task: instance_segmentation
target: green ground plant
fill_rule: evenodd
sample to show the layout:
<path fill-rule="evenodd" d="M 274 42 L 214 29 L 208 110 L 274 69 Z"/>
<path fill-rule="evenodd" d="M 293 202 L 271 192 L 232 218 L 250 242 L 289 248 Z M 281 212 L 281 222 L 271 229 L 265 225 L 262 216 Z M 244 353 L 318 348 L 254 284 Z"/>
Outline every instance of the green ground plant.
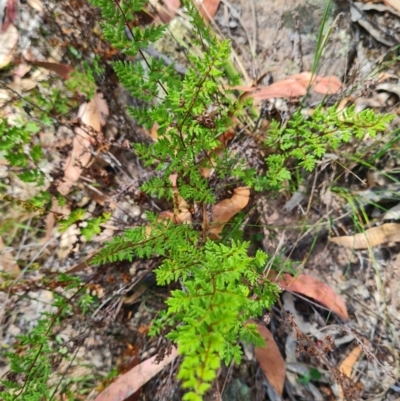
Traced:
<path fill-rule="evenodd" d="M 164 311 L 159 314 L 151 329 L 151 335 L 164 335 L 177 346 L 183 359 L 178 376 L 187 392 L 183 400 L 201 400 L 211 385 L 221 364 L 240 363 L 242 352 L 240 341 L 261 345 L 263 341 L 250 319 L 259 317 L 276 302 L 280 289 L 263 274 L 268 255 L 259 250 L 253 255 L 249 254 L 249 244 L 238 235 L 235 239 L 211 240 L 208 236 L 208 223 L 211 208 L 226 192 L 242 185 L 258 190 L 278 189 L 295 174 L 312 171 L 327 151 L 338 149 L 344 143 L 383 131 L 392 117 L 366 111 L 358 114 L 352 108 L 340 114 L 335 107 L 328 108 L 318 107 L 312 116 L 306 118 L 299 110 L 284 126 L 274 121 L 264 144 L 268 154 L 266 161 L 266 174 L 262 176 L 229 150 L 218 156 L 216 151 L 221 145 L 219 137 L 235 127 L 233 122 L 246 112 L 245 106 L 239 102 L 232 88 L 238 81 L 225 71 L 230 52 L 230 42 L 218 40 L 190 2 L 184 2 L 192 28 L 195 45 L 202 49 L 203 56 L 190 55 L 188 73 L 183 77 L 175 71 L 173 65 L 165 66 L 162 61 L 145 55 L 146 47 L 161 38 L 167 30 L 164 25 L 130 28 L 131 41 L 126 34 L 128 24 L 145 5 L 144 0 L 91 0 L 102 12 L 104 37 L 124 55 L 135 58 L 135 62 L 117 61 L 112 64 L 122 85 L 134 96 L 144 102 L 143 108 L 129 108 L 130 113 L 138 123 L 149 129 L 156 123 L 158 140 L 153 145 L 135 144 L 134 149 L 146 165 L 154 167 L 155 173 L 141 188 L 147 195 L 165 198 L 173 203 L 175 216 L 184 210 L 177 194 L 185 201 L 187 210 L 200 211 L 190 224 L 180 224 L 149 213 L 147 226 L 128 229 L 120 236 L 107 243 L 91 262 L 97 264 L 157 256 L 163 258 L 155 273 L 158 285 L 173 285 Z M 51 372 L 50 358 L 54 351 L 51 329 L 68 310 L 69 299 L 57 297 L 57 313 L 45 316 L 32 331 L 19 339 L 26 351 L 20 354 L 9 353 L 12 370 L 24 376 L 24 382 L 4 381 L 8 390 L 0 394 L 7 401 L 18 399 L 35 400 L 50 399 L 52 392 L 45 386 Z M 38 164 L 44 156 L 32 137 L 38 129 L 29 122 L 13 127 L 4 121 L 1 125 L 0 150 L 21 179 L 43 185 L 43 176 Z M 77 209 L 59 225 L 62 230 L 81 220 L 86 211 Z M 68 286 L 80 294 L 85 285 L 71 277 L 62 276 L 59 281 L 68 281 Z M 87 238 L 99 231 L 105 216 L 88 225 Z M 82 313 L 87 311 L 94 299 L 79 294 Z M 50 195 L 43 190 L 43 201 L 51 202 Z M 225 193 L 216 185 L 216 181 L 225 183 Z M 214 171 L 210 178 L 201 173 L 206 169 Z M 177 176 L 176 188 L 171 184 L 171 175 Z M 31 150 L 18 151 L 21 143 Z"/>
<path fill-rule="evenodd" d="M 199 45 L 203 51 L 203 57 L 189 56 L 190 68 L 183 79 L 169 66 L 144 55 L 144 49 L 163 35 L 165 27 L 132 28 L 130 41 L 125 34 L 125 26 L 146 3 L 136 0 L 120 4 L 109 0 L 93 0 L 93 4 L 101 8 L 104 20 L 103 27 L 105 37 L 124 54 L 141 58 L 144 62 L 131 63 L 117 62 L 113 65 L 123 86 L 134 96 L 146 102 L 147 106 L 130 110 L 133 117 L 149 129 L 158 123 L 158 141 L 151 146 L 136 144 L 135 149 L 145 164 L 155 166 L 159 174 L 145 183 L 141 188 L 147 193 L 172 200 L 175 193 L 170 181 L 171 174 L 177 174 L 179 191 L 184 200 L 201 209 L 216 202 L 215 189 L 201 173 L 201 168 L 214 168 L 216 176 L 223 180 L 227 175 L 237 185 L 246 185 L 257 189 L 276 188 L 291 177 L 287 166 L 294 158 L 296 167 L 311 172 L 328 149 L 336 149 L 343 143 L 364 136 L 366 130 L 371 135 L 383 130 L 392 117 L 375 115 L 371 110 L 356 114 L 352 108 L 340 114 L 335 107 L 325 110 L 320 106 L 308 120 L 298 111 L 284 128 L 273 122 L 266 144 L 275 153 L 267 158 L 267 180 L 260 180 L 254 170 L 247 169 L 227 152 L 223 158 L 214 157 L 213 152 L 220 144 L 217 138 L 232 127 L 232 116 L 240 117 L 242 110 L 229 87 L 235 84 L 222 70 L 229 56 L 229 43 L 215 38 L 190 2 L 185 3 Z M 155 272 L 158 284 L 163 285 L 178 281 L 180 289 L 173 290 L 167 302 L 167 310 L 154 322 L 152 334 L 159 334 L 162 330 L 169 329 L 168 338 L 177 344 L 183 359 L 178 375 L 187 391 L 184 400 L 200 400 L 210 387 L 222 360 L 228 364 L 233 360 L 239 364 L 241 356 L 240 340 L 261 344 L 254 325 L 248 323 L 249 318 L 259 316 L 274 303 L 279 292 L 277 287 L 266 279 L 261 272 L 268 256 L 259 250 L 254 258 L 247 255 L 248 243 L 232 241 L 228 244 L 217 243 L 204 238 L 204 230 L 198 229 L 195 224 L 178 226 L 166 221 L 161 222 L 154 216 L 149 219 L 149 226 L 130 230 L 104 247 L 92 263 L 101 263 L 160 255 L 165 259 Z M 217 113 L 210 117 L 208 113 L 210 106 L 216 107 Z"/>

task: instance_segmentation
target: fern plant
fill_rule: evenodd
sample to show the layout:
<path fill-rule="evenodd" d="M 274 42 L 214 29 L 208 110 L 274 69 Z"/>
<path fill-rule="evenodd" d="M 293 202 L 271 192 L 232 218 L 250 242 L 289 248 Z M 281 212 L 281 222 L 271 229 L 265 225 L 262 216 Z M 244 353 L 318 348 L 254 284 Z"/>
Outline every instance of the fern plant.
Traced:
<path fill-rule="evenodd" d="M 343 144 L 355 139 L 362 140 L 367 134 L 371 137 L 375 137 L 378 132 L 382 132 L 393 119 L 395 115 L 385 114 L 376 114 L 373 110 L 367 109 L 357 113 L 353 105 L 339 114 L 336 105 L 325 109 L 320 104 L 309 118 L 305 117 L 299 110 L 295 113 L 285 126 L 281 127 L 277 121 L 271 121 L 271 128 L 265 141 L 266 146 L 270 149 L 272 154 L 267 157 L 268 173 L 267 171 L 268 186 L 275 189 L 280 187 L 283 181 L 291 179 L 292 174 L 288 167 L 289 163 L 294 161 L 295 168 L 301 168 L 308 172 L 313 171 L 318 161 L 329 151 L 335 151 Z"/>
<path fill-rule="evenodd" d="M 286 164 L 291 159 L 295 159 L 299 167 L 311 171 L 329 147 L 334 148 L 367 130 L 371 133 L 381 130 L 390 119 L 367 112 L 356 114 L 352 108 L 340 117 L 335 108 L 324 111 L 320 107 L 308 121 L 297 112 L 284 129 L 274 123 L 265 145 L 273 148 L 273 154 L 267 158 L 268 177 L 257 177 L 256 172 L 245 167 L 226 151 L 223 157 L 217 157 L 215 151 L 220 145 L 219 137 L 232 127 L 232 116 L 239 116 L 241 112 L 239 104 L 229 89 L 236 81 L 226 76 L 224 69 L 229 55 L 230 46 L 228 41 L 218 41 L 205 24 L 194 6 L 188 1 L 183 2 L 191 19 L 194 41 L 203 51 L 203 57 L 188 55 L 189 67 L 184 79 L 172 67 L 145 55 L 144 49 L 165 34 L 165 26 L 156 26 L 127 28 L 146 2 L 142 0 L 90 0 L 102 10 L 104 37 L 125 55 L 136 57 L 135 63 L 116 61 L 113 66 L 123 86 L 134 96 L 147 104 L 141 108 L 129 108 L 131 115 L 141 124 L 149 129 L 157 123 L 157 141 L 152 145 L 137 144 L 133 147 L 146 165 L 155 167 L 157 174 L 142 186 L 142 190 L 151 195 L 174 200 L 174 214 L 182 212 L 182 204 L 176 196 L 183 198 L 186 210 L 204 211 L 192 224 L 175 225 L 169 220 L 160 220 L 155 216 L 149 216 L 148 226 L 127 230 L 124 235 L 108 243 L 92 263 L 156 256 L 163 256 L 163 261 L 155 272 L 158 284 L 178 283 L 178 289 L 172 291 L 166 303 L 167 307 L 154 323 L 151 331 L 153 335 L 168 331 L 167 337 L 176 344 L 183 359 L 178 376 L 188 390 L 183 400 L 200 400 L 209 388 L 222 361 L 239 363 L 241 356 L 240 340 L 261 344 L 261 339 L 249 319 L 260 315 L 275 302 L 279 292 L 278 287 L 262 275 L 267 255 L 259 250 L 254 257 L 248 256 L 248 243 L 231 241 L 228 245 L 207 240 L 207 212 L 216 200 L 216 190 L 209 177 L 203 174 L 204 169 L 213 169 L 216 178 L 229 177 L 230 181 L 257 188 L 276 187 L 291 176 Z M 171 185 L 170 175 L 176 176 L 179 193 Z M 129 40 L 125 29 L 130 29 Z"/>
<path fill-rule="evenodd" d="M 232 127 L 232 116 L 240 114 L 240 107 L 228 87 L 234 85 L 235 81 L 225 76 L 224 67 L 231 51 L 229 41 L 218 42 L 190 2 L 185 3 L 199 47 L 203 49 L 203 57 L 189 56 L 190 67 L 184 78 L 175 72 L 173 67 L 144 55 L 144 50 L 150 43 L 158 40 L 165 32 L 165 26 L 143 28 L 135 27 L 130 33 L 131 41 L 125 36 L 125 26 L 145 4 L 140 0 L 131 0 L 120 3 L 109 0 L 91 0 L 102 9 L 104 36 L 125 55 L 137 56 L 140 61 L 133 63 L 117 61 L 113 66 L 123 86 L 133 95 L 147 103 L 144 108 L 130 108 L 130 113 L 141 124 L 150 129 L 154 124 L 158 124 L 157 141 L 153 145 L 135 144 L 135 150 L 146 165 L 154 166 L 158 174 L 143 184 L 142 189 L 149 194 L 173 200 L 176 213 L 180 212 L 180 205 L 170 179 L 171 175 L 177 176 L 178 195 L 193 208 L 206 211 L 216 200 L 215 189 L 203 173 L 204 169 L 213 169 L 216 177 L 228 177 L 234 182 L 251 186 L 258 180 L 254 171 L 248 168 L 245 172 L 238 161 L 226 154 L 220 159 L 214 151 L 222 145 L 218 138 Z M 183 359 L 178 376 L 187 390 L 184 400 L 200 400 L 210 387 L 222 360 L 229 364 L 232 359 L 238 363 L 241 357 L 240 340 L 261 344 L 255 325 L 248 322 L 250 317 L 259 316 L 275 302 L 279 288 L 263 277 L 262 271 L 267 255 L 260 250 L 253 258 L 247 254 L 249 243 L 232 241 L 228 246 L 205 238 L 207 213 L 192 224 L 175 225 L 168 221 L 159 221 L 156 216 L 150 216 L 148 226 L 127 230 L 122 237 L 116 238 L 104 247 L 92 263 L 156 256 L 163 256 L 164 260 L 155 272 L 158 284 L 179 283 L 180 289 L 173 290 L 167 302 L 167 309 L 161 313 L 152 328 L 153 336 L 168 329 L 168 338 L 177 344 Z"/>
<path fill-rule="evenodd" d="M 233 360 L 238 364 L 241 359 L 241 350 L 237 340 L 263 345 L 254 324 L 248 323 L 249 318 L 261 315 L 263 310 L 271 307 L 276 300 L 279 290 L 277 286 L 269 282 L 262 274 L 267 255 L 259 250 L 253 258 L 247 254 L 249 243 L 245 242 L 239 243 L 233 241 L 229 246 L 208 240 L 203 244 L 199 244 L 199 232 L 188 225 L 175 225 L 170 222 L 158 221 L 157 216 L 149 216 L 150 236 L 146 234 L 146 227 L 141 227 L 127 230 L 122 237 L 116 238 L 97 255 L 93 263 L 103 263 L 107 261 L 131 260 L 135 257 L 149 257 L 155 254 L 165 257 L 163 261 L 155 271 L 158 284 L 164 285 L 179 281 L 181 288 L 173 291 L 167 301 L 167 309 L 159 315 L 152 328 L 151 334 L 156 335 L 169 328 L 168 338 L 177 344 L 179 351 L 184 357 L 178 376 L 183 382 L 183 387 L 191 390 L 183 396 L 185 400 L 199 400 L 210 387 L 222 360 L 228 364 Z"/>
<path fill-rule="evenodd" d="M 9 360 L 13 380 L 1 380 L 0 400 L 9 401 L 21 400 L 40 401 L 46 399 L 51 399 L 56 395 L 57 387 L 49 387 L 48 381 L 55 370 L 54 365 L 55 361 L 64 355 L 62 347 L 57 346 L 53 332 L 54 326 L 58 325 L 60 319 L 72 315 L 71 301 L 75 298 L 83 316 L 96 301 L 93 297 L 83 291 L 86 287 L 86 283 L 82 283 L 80 279 L 66 274 L 60 274 L 53 283 L 67 290 L 72 291 L 72 295 L 68 298 L 55 292 L 51 308 L 56 309 L 56 313 L 43 312 L 32 329 L 28 333 L 16 336 L 16 342 L 13 352 L 9 351 L 5 353 Z"/>

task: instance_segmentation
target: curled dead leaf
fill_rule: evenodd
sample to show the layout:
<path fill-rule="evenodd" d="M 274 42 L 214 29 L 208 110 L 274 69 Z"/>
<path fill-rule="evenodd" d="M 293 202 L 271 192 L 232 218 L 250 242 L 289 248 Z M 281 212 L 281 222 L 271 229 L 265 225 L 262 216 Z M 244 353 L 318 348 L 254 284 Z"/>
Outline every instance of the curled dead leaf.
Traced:
<path fill-rule="evenodd" d="M 226 223 L 234 216 L 239 212 L 246 207 L 249 201 L 250 197 L 250 189 L 247 187 L 239 187 L 234 190 L 234 195 L 230 199 L 226 199 L 220 202 L 213 207 L 212 216 L 212 222 L 209 231 L 209 237 L 212 239 L 218 239 L 221 232 Z"/>
<path fill-rule="evenodd" d="M 270 331 L 264 326 L 258 324 L 257 329 L 261 336 L 265 341 L 265 347 L 256 347 L 255 354 L 257 360 L 265 376 L 272 387 L 282 396 L 286 373 L 285 362 L 273 337 Z"/>
<path fill-rule="evenodd" d="M 178 353 L 176 348 L 172 347 L 171 353 L 163 358 L 159 363 L 155 363 L 156 359 L 160 356 L 156 355 L 144 361 L 121 376 L 95 398 L 95 401 L 124 401 L 133 394 L 137 392 L 141 387 L 157 374 L 166 366 L 172 362 L 177 357 Z"/>
<path fill-rule="evenodd" d="M 386 224 L 368 229 L 364 233 L 360 233 L 350 236 L 344 236 L 331 238 L 330 241 L 347 248 L 356 249 L 368 249 L 366 248 L 377 246 L 384 243 L 393 242 L 400 242 L 400 224 L 394 223 L 386 223 Z"/>
<path fill-rule="evenodd" d="M 328 285 L 313 277 L 303 274 L 299 274 L 298 276 L 294 277 L 286 273 L 274 280 L 285 290 L 301 294 L 313 299 L 326 307 L 331 311 L 346 320 L 349 318 L 346 305 L 342 298 L 332 289 Z"/>

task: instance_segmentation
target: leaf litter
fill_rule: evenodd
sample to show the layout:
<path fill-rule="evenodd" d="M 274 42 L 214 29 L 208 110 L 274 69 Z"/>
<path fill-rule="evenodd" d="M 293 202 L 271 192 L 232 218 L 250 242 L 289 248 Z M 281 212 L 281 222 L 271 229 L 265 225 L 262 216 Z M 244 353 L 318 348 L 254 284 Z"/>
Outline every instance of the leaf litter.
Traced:
<path fill-rule="evenodd" d="M 382 311 L 382 301 L 371 283 L 375 277 L 370 275 L 366 278 L 369 280 L 369 290 L 362 296 L 361 287 L 365 287 L 362 276 L 352 275 L 347 282 L 351 284 L 348 297 L 346 294 L 343 299 L 331 288 L 324 283 L 326 282 L 343 283 L 348 277 L 344 278 L 340 269 L 344 270 L 343 266 L 350 263 L 351 256 L 345 263 L 334 263 L 337 261 L 324 258 L 323 263 L 313 264 L 313 254 L 306 266 L 305 274 L 294 274 L 293 276 L 286 273 L 281 282 L 282 287 L 293 292 L 310 298 L 325 306 L 330 310 L 344 319 L 349 317 L 345 301 L 354 308 L 351 296 L 354 296 L 358 301 L 365 302 L 368 307 L 373 310 L 376 305 L 376 310 Z M 68 157 L 70 158 L 69 163 L 65 163 L 64 175 L 61 180 L 59 185 L 62 192 L 69 194 L 74 185 L 81 185 L 82 179 L 86 170 L 90 168 L 90 164 L 93 159 L 93 153 L 96 152 L 93 139 L 98 133 L 104 129 L 106 107 L 99 107 L 99 104 L 92 105 L 90 100 L 85 106 L 87 113 L 86 115 L 84 111 L 81 115 L 81 120 L 82 126 L 76 128 L 74 139 L 78 136 L 84 139 L 78 143 L 73 141 L 71 150 Z M 260 85 L 255 88 L 251 86 L 245 87 L 246 94 L 255 99 L 257 98 L 263 100 L 273 98 L 279 98 L 286 99 L 292 97 L 304 96 L 310 83 L 311 72 L 303 72 L 312 70 L 304 63 L 305 68 L 298 71 L 293 71 L 287 68 L 283 68 L 278 74 L 274 74 L 278 77 L 275 82 L 268 86 Z M 223 228 L 236 214 L 244 209 L 250 202 L 250 194 L 248 190 L 244 188 L 236 188 L 231 198 L 224 199 L 214 206 L 210 232 L 211 236 L 219 237 Z M 260 357 L 260 351 L 256 350 L 255 354 L 261 366 L 261 361 L 264 357 L 267 362 L 271 360 L 271 356 L 276 355 L 271 368 L 271 362 L 267 363 L 264 373 L 268 380 L 273 383 L 274 388 L 281 394 L 285 377 L 285 373 L 284 361 L 274 340 L 274 351 L 269 354 L 264 352 L 264 356 Z M 337 72 L 331 70 L 318 73 L 312 82 L 311 91 L 323 94 L 334 94 L 343 89 L 343 83 L 332 75 Z M 138 365 L 131 372 L 131 376 L 127 376 L 121 375 L 119 378 L 130 381 L 125 377 L 134 377 L 134 381 L 130 380 L 133 387 L 129 390 L 131 393 L 139 388 L 156 374 L 153 368 L 158 365 L 151 364 L 152 357 L 144 358 L 142 364 Z M 367 229 L 366 234 L 360 233 L 367 239 L 368 245 L 363 248 L 375 247 L 395 241 L 397 237 L 389 229 L 387 234 L 386 229 L 379 229 L 378 240 L 375 239 L 376 233 Z M 51 61 L 37 61 L 36 66 L 46 68 L 57 73 L 66 80 L 72 67 L 66 65 L 54 63 Z M 188 210 L 181 210 L 186 208 L 184 199 L 180 198 L 177 207 L 174 211 L 167 211 L 159 214 L 175 219 L 180 224 L 185 222 L 186 218 L 181 218 L 180 213 L 188 213 Z M 372 92 L 372 96 L 364 98 L 369 100 L 369 107 L 384 107 L 390 103 L 390 95 L 377 101 L 378 97 L 376 92 Z M 346 245 L 340 244 L 350 249 L 354 249 L 354 240 L 357 244 L 362 242 L 361 237 L 351 236 L 346 236 L 351 239 L 344 240 L 345 237 L 337 237 L 338 240 L 345 241 Z M 365 319 L 363 313 L 357 310 L 358 315 L 362 322 L 367 322 L 363 327 L 371 327 L 377 322 L 368 315 Z M 321 322 L 321 314 L 315 312 L 306 314 L 319 323 Z M 265 330 L 261 329 L 264 338 L 274 338 L 269 330 L 262 326 Z M 78 269 L 85 272 L 93 268 L 87 264 L 81 265 L 78 264 Z M 136 328 L 140 321 L 146 314 L 144 310 L 139 308 L 139 320 L 135 322 Z M 170 6 L 170 14 L 174 14 L 177 2 L 164 3 Z M 5 62 L 11 56 L 11 61 L 15 50 L 15 44 L 5 57 Z M 246 23 L 251 24 L 253 19 L 246 16 L 246 8 L 243 7 L 244 13 L 243 17 Z M 304 205 L 304 201 L 298 204 L 291 213 L 296 214 Z M 218 2 L 204 2 L 204 4 L 211 4 L 212 10 L 218 9 Z M 303 310 L 308 303 L 305 301 L 296 300 L 296 306 L 302 305 Z M 28 89 L 23 89 L 23 85 L 27 88 L 30 86 L 25 83 L 16 91 L 22 93 Z M 389 275 L 384 278 L 386 283 L 393 281 L 392 276 Z M 358 44 L 358 51 L 361 58 L 363 44 Z M 139 268 L 134 266 L 130 266 L 131 271 L 136 274 Z M 41 7 L 39 2 L 35 2 L 34 8 L 40 11 Z M 77 334 L 76 331 L 69 330 L 69 338 Z M 284 56 L 286 59 L 295 64 L 298 62 L 292 58 Z M 300 247 L 308 248 L 309 244 L 301 242 Z M 391 83 L 394 95 L 396 96 L 395 85 L 392 81 Z M 280 208 L 282 204 L 277 203 L 277 213 L 280 214 Z M 291 225 L 295 226 L 297 221 L 294 217 L 291 221 Z M 288 15 L 284 23 L 286 30 L 288 27 Z M 309 393 L 305 390 L 305 398 L 311 399 Z M 315 273 L 319 275 L 323 281 L 314 278 Z M 388 345 L 387 339 L 383 339 L 383 347 Z M 174 184 L 174 190 L 179 194 L 178 186 Z M 340 254 L 337 245 L 330 244 L 339 252 L 336 256 Z M 82 124 L 87 124 L 95 128 L 89 129 Z M 288 234 L 288 247 L 292 237 Z M 292 38 L 293 45 L 290 50 L 294 54 L 293 46 L 295 41 Z M 397 5 L 386 2 L 388 7 Z M 318 88 L 318 83 L 322 83 L 322 89 Z M 276 325 L 270 325 L 272 332 Z M 142 373 L 137 374 L 140 365 Z M 389 90 L 388 86 L 379 90 Z M 258 13 L 258 17 L 262 18 L 262 13 Z M 321 325 L 321 330 L 328 326 Z M 306 61 L 306 57 L 302 57 L 302 61 Z M 347 246 L 351 241 L 353 246 Z M 350 314 L 351 318 L 353 310 L 351 308 Z M 122 282 L 121 277 L 115 276 Z M 213 16 L 214 11 L 208 13 Z M 338 76 L 342 77 L 344 75 L 339 73 Z M 318 399 L 315 395 L 312 399 Z M 304 32 L 302 32 L 303 38 L 304 40 Z M 392 43 L 389 38 L 388 43 Z M 350 102 L 355 101 L 350 98 Z M 79 132 L 80 128 L 84 132 Z M 109 276 L 110 280 L 114 276 Z M 359 292 L 353 288 L 358 288 Z M 329 317 L 324 315 L 324 319 Z M 105 346 L 100 344 L 100 348 Z M 336 337 L 340 338 L 339 333 Z M 366 365 L 363 369 L 367 370 Z M 258 24 L 259 27 L 264 24 Z M 165 362 L 166 365 L 171 362 Z M 63 28 L 66 33 L 68 31 Z M 65 256 L 69 256 L 67 252 Z M 347 371 L 344 373 L 351 373 Z M 271 340 L 268 341 L 272 344 Z"/>

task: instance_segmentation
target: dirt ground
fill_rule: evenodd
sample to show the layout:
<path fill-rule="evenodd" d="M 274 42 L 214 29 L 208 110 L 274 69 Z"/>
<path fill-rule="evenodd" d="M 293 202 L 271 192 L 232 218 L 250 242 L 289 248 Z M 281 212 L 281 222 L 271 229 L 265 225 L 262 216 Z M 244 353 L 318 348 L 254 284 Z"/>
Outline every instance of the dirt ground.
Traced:
<path fill-rule="evenodd" d="M 297 339 L 287 317 L 287 311 L 293 315 L 300 330 L 321 345 L 329 335 L 334 344 L 329 360 L 334 366 L 345 368 L 355 384 L 360 400 L 400 401 L 399 361 L 400 351 L 400 244 L 394 240 L 371 249 L 351 250 L 331 242 L 330 237 L 355 234 L 361 220 L 367 225 L 365 214 L 371 223 L 396 222 L 398 215 L 386 217 L 387 211 L 400 202 L 400 184 L 386 178 L 389 173 L 397 178 L 399 169 L 397 140 L 380 157 L 369 164 L 358 163 L 348 157 L 340 174 L 329 155 L 321 161 L 313 174 L 307 177 L 292 191 L 256 194 L 246 212 L 245 236 L 255 238 L 253 246 L 262 248 L 271 255 L 271 263 L 289 266 L 295 273 L 310 276 L 328 285 L 346 304 L 350 319 L 344 320 L 310 297 L 286 291 L 268 316 L 268 326 L 285 360 L 286 376 L 283 397 L 279 396 L 266 378 L 251 347 L 244 345 L 244 357 L 241 366 L 222 367 L 208 399 L 229 401 L 262 400 L 345 400 L 345 395 L 330 371 L 311 354 L 296 355 Z M 90 242 L 83 242 L 73 230 L 61 234 L 31 213 L 15 215 L 30 229 L 3 233 L 7 247 L 2 246 L 2 254 L 24 262 L 15 285 L 0 293 L 2 323 L 0 330 L 0 348 L 5 350 L 15 344 L 15 336 L 28 331 L 43 311 L 51 311 L 52 294 L 39 283 L 43 277 L 71 271 L 85 278 L 97 275 L 89 290 L 100 299 L 100 305 L 89 317 L 73 316 L 65 320 L 56 333 L 73 357 L 58 360 L 51 384 L 59 383 L 60 401 L 66 388 L 75 393 L 76 400 L 93 400 L 110 381 L 104 380 L 113 368 L 122 374 L 155 354 L 165 345 L 165 341 L 147 337 L 148 328 L 171 289 L 157 287 L 152 270 L 159 260 L 113 263 L 100 267 L 88 267 L 84 262 L 100 248 L 102 243 L 126 228 L 145 224 L 145 212 L 166 210 L 167 204 L 144 196 L 138 187 L 153 171 L 142 166 L 130 146 L 131 142 L 151 143 L 152 137 L 128 116 L 124 106 L 137 104 L 120 86 L 109 62 L 123 57 L 101 39 L 98 11 L 82 0 L 67 2 L 29 0 L 20 3 L 16 27 L 18 43 L 12 56 L 54 61 L 76 67 L 96 53 L 106 71 L 97 78 L 98 89 L 103 93 L 109 109 L 109 118 L 102 132 L 112 145 L 87 170 L 80 184 L 80 195 L 71 194 L 74 204 L 99 213 L 112 205 L 113 222 Z M 358 111 L 368 107 L 380 112 L 398 113 L 400 90 L 397 42 L 400 38 L 400 10 L 396 2 L 368 3 L 339 1 L 332 3 L 326 19 L 326 31 L 331 30 L 317 70 L 318 75 L 339 77 L 347 91 L 329 98 L 330 103 L 354 104 Z M 231 39 L 235 54 L 234 63 L 248 85 L 278 82 L 291 75 L 312 70 L 319 32 L 327 4 L 327 0 L 294 0 L 290 2 L 271 0 L 221 0 L 212 25 L 223 37 Z M 49 71 L 27 67 L 21 63 L 7 70 L 0 70 L 0 100 L 4 115 L 9 118 L 15 113 L 14 100 L 35 90 L 46 94 L 46 82 L 58 85 Z M 45 146 L 52 154 L 48 170 L 60 169 L 73 144 L 75 109 L 43 133 Z M 179 361 L 178 357 L 128 400 L 181 400 L 183 393 L 176 378 Z M 268 112 L 265 120 L 275 113 L 284 121 L 298 106 L 296 99 L 272 99 L 263 106 Z M 167 41 L 156 49 L 185 66 L 181 46 Z M 27 189 L 10 183 L 7 168 L 0 163 L 0 178 L 13 196 L 25 196 Z M 323 95 L 313 94 L 306 99 L 306 110 L 312 110 L 321 100 Z M 9 367 L 5 357 L 0 354 L 0 377 L 7 377 Z M 0 223 L 4 228 L 11 209 L 4 203 L 4 215 Z M 399 122 L 395 118 L 390 129 L 395 133 Z M 171 22 L 171 31 L 176 34 L 178 24 Z M 350 201 L 356 197 L 361 200 L 355 207 Z M 248 158 L 260 156 L 249 151 Z M 379 142 L 385 150 L 386 138 Z M 354 149 L 348 148 L 344 152 L 351 155 Z M 30 278 L 21 280 L 28 271 Z"/>

